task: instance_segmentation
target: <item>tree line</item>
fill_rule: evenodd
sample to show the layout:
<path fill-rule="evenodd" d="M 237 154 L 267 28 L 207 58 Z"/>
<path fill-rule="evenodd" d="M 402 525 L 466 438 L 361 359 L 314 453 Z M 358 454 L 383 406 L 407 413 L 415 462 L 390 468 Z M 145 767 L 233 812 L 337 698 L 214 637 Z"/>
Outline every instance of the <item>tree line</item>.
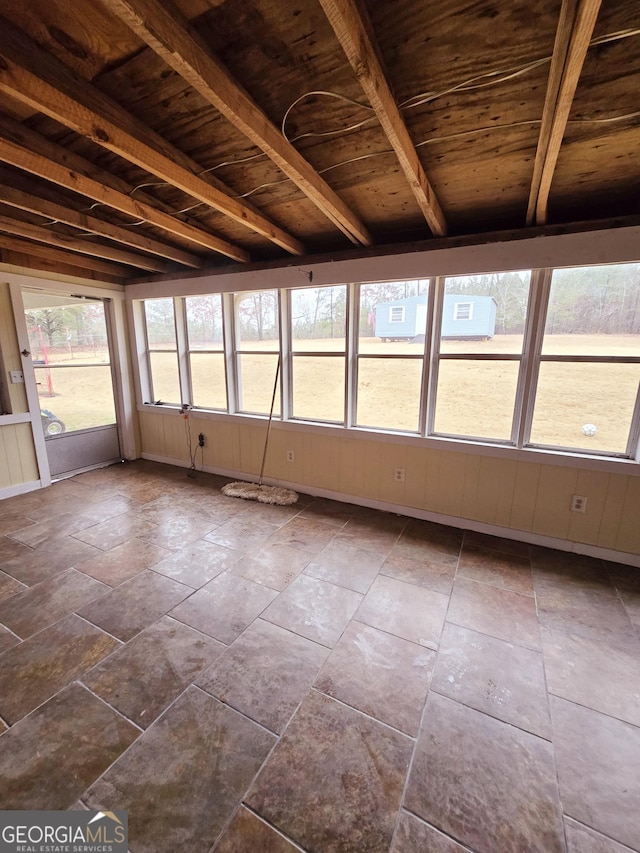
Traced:
<path fill-rule="evenodd" d="M 640 334 L 640 264 L 554 270 L 546 326 L 548 334 Z M 497 302 L 495 334 L 516 335 L 524 332 L 530 289 L 530 271 L 447 277 L 445 285 L 445 293 L 466 296 L 490 296 Z M 347 285 L 294 289 L 291 294 L 291 320 L 294 339 L 320 339 L 345 337 L 347 310 Z M 240 341 L 276 340 L 279 334 L 278 290 L 266 290 L 235 295 L 235 322 Z M 375 309 L 380 304 L 428 294 L 429 279 L 361 284 L 359 330 L 362 336 L 373 336 Z M 222 302 L 219 295 L 186 298 L 187 324 L 190 344 L 222 342 Z M 176 340 L 172 299 L 158 299 L 145 302 L 148 335 L 151 342 L 168 344 Z"/>

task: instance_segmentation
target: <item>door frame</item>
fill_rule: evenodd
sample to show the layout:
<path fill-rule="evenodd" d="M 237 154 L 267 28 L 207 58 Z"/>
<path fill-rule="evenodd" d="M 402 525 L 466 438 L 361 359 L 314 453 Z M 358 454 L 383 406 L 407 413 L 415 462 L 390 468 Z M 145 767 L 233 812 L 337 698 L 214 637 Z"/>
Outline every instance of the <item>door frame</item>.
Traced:
<path fill-rule="evenodd" d="M 3 279 L 9 283 L 18 347 L 20 352 L 32 434 L 40 478 L 41 486 L 49 486 L 52 481 L 40 411 L 40 404 L 30 349 L 22 293 L 22 289 L 39 290 L 66 296 L 85 296 L 103 300 L 108 332 L 118 439 L 120 444 L 120 455 L 125 459 L 137 459 L 136 433 L 135 429 L 136 415 L 131 376 L 131 362 L 127 345 L 127 332 L 124 287 L 93 286 L 61 280 L 54 280 L 26 275 L 0 273 Z"/>

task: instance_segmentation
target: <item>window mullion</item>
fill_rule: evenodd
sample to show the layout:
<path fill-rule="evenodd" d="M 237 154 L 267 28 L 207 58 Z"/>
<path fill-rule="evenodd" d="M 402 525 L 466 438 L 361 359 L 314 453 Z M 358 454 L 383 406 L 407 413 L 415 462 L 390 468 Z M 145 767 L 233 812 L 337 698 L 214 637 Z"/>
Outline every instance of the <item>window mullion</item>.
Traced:
<path fill-rule="evenodd" d="M 279 324 L 281 368 L 280 379 L 281 409 L 281 420 L 289 420 L 293 414 L 293 388 L 292 353 L 291 342 L 292 338 L 291 327 L 291 290 L 283 290 L 278 291 L 279 309 Z"/>
<path fill-rule="evenodd" d="M 425 415 L 424 430 L 423 435 L 431 435 L 434 430 L 436 401 L 439 365 L 440 337 L 444 301 L 445 277 L 437 277 L 434 281 L 433 286 L 429 287 L 427 325 L 425 344 L 426 348 L 425 369 L 423 375 L 423 408 Z"/>
<path fill-rule="evenodd" d="M 135 372 L 140 396 L 139 399 L 140 403 L 152 403 L 154 399 L 152 376 L 146 319 L 143 301 L 131 301 L 131 307 L 132 333 L 129 339 L 136 352 L 139 369 Z"/>
<path fill-rule="evenodd" d="M 223 293 L 222 298 L 222 306 L 224 353 L 228 411 L 235 414 L 238 410 L 238 402 L 240 398 L 239 379 L 239 372 L 237 366 L 235 328 L 235 297 L 233 293 Z"/>
<path fill-rule="evenodd" d="M 640 382 L 639 382 L 635 405 L 632 417 L 628 443 L 627 446 L 627 455 L 636 461 L 640 461 Z"/>
<path fill-rule="evenodd" d="M 543 342 L 552 274 L 552 269 L 532 270 L 529 302 L 527 308 L 527 317 L 523 347 L 523 356 L 516 395 L 516 407 L 512 434 L 517 447 L 523 447 L 529 442 L 530 438 Z"/>
<path fill-rule="evenodd" d="M 358 348 L 358 333 L 360 321 L 359 305 L 360 301 L 360 284 L 349 283 L 347 287 L 346 326 L 345 390 L 345 412 L 344 419 L 345 427 L 349 428 L 356 424 L 357 412 L 357 398 L 358 364 L 357 352 Z"/>
<path fill-rule="evenodd" d="M 184 298 L 174 298 L 173 302 L 174 306 L 174 315 L 176 335 L 176 343 L 181 400 L 181 404 L 186 404 L 193 405 L 193 397 L 187 343 L 186 321 L 185 302 Z"/>

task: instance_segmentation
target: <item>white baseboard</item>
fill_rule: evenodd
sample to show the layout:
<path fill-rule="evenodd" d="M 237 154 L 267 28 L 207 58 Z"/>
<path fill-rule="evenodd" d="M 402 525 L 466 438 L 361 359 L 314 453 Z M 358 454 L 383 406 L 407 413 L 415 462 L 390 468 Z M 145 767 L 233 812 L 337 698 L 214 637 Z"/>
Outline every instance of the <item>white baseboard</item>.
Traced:
<path fill-rule="evenodd" d="M 41 479 L 36 481 L 31 481 L 0 489 L 0 500 L 37 490 L 43 487 Z"/>
<path fill-rule="evenodd" d="M 509 539 L 625 564 L 640 568 L 640 555 L 569 540 L 562 539 L 438 513 L 342 493 L 287 481 L 275 480 L 265 477 L 264 482 L 270 485 L 276 485 L 292 489 L 315 496 L 368 507 L 406 516 Z M 258 477 L 249 475 L 245 472 L 208 466 L 203 467 L 204 472 L 247 481 L 257 481 Z M 142 458 L 152 461 L 186 468 L 190 465 L 186 461 L 142 452 Z"/>

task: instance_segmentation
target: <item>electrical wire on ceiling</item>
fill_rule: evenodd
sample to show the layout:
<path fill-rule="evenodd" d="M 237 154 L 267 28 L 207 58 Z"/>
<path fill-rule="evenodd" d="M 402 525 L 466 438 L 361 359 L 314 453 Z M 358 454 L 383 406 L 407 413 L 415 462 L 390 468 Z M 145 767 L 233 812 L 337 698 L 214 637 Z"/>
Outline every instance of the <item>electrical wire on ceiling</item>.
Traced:
<path fill-rule="evenodd" d="M 522 76 L 551 61 L 551 55 L 510 68 L 491 71 L 476 75 L 443 90 L 419 93 L 398 104 L 401 110 L 413 109 L 450 94 L 486 88 Z M 371 105 L 334 91 L 326 90 L 312 90 L 301 95 L 293 101 L 285 111 L 281 124 L 281 131 L 286 140 L 293 143 L 305 138 L 316 137 L 332 137 L 349 133 L 377 121 L 377 117 L 373 115 L 347 126 L 333 130 L 309 131 L 291 138 L 287 136 L 286 125 L 288 118 L 297 105 L 311 97 L 327 97 L 339 100 L 374 113 Z M 472 136 L 480 133 L 541 124 L 541 120 L 535 119 L 482 127 L 426 139 L 415 144 L 415 148 Z M 593 47 L 640 35 L 640 28 L 627 28 L 593 38 L 588 46 Z M 640 116 L 640 111 L 609 117 L 570 119 L 566 124 L 609 124 L 632 119 Z M 384 149 L 344 160 L 318 171 L 320 175 L 345 165 L 393 153 L 393 149 Z M 267 157 L 264 151 L 234 160 L 226 160 L 199 172 L 199 176 L 215 171 L 226 166 L 233 166 Z M 285 178 L 263 183 L 244 193 L 232 197 L 238 199 L 246 199 L 262 190 L 289 182 L 289 178 Z M 129 196 L 146 187 L 171 186 L 170 182 L 145 182 L 134 187 L 128 192 Z M 168 214 L 172 216 L 179 216 L 205 205 L 205 201 L 196 203 Z M 96 202 L 81 212 L 89 212 L 100 206 L 104 206 L 105 202 Z M 129 225 L 134 227 L 146 224 L 148 220 L 142 219 Z M 47 227 L 57 224 L 58 220 L 47 222 Z"/>
<path fill-rule="evenodd" d="M 542 124 L 541 119 L 533 119 L 501 124 L 489 125 L 430 138 L 414 144 L 416 148 L 438 143 L 450 141 L 496 130 L 504 130 L 527 126 L 533 126 Z M 388 148 L 347 159 L 318 170 L 318 174 L 322 175 L 334 169 L 357 162 L 385 155 L 395 154 L 394 149 Z M 567 124 L 599 124 L 612 123 L 635 118 L 640 116 L 640 110 L 632 113 L 610 117 L 600 118 L 584 118 L 568 120 Z M 288 182 L 287 178 L 262 184 L 236 198 L 245 198 L 260 190 Z"/>
<path fill-rule="evenodd" d="M 400 110 L 411 109 L 453 93 L 481 89 L 519 77 L 551 61 L 551 55 L 507 69 L 490 71 L 470 78 L 455 85 L 439 91 L 424 92 L 413 96 L 398 104 Z M 282 123 L 282 133 L 287 139 L 286 122 L 293 109 L 305 99 L 316 96 L 329 96 L 369 110 L 374 110 L 371 106 L 333 91 L 313 90 L 298 97 L 286 110 Z M 375 121 L 375 117 L 368 118 L 349 126 L 332 131 L 307 132 L 289 140 L 293 142 L 306 137 L 320 137 L 332 135 L 345 134 Z M 597 37 L 591 40 L 590 47 L 596 46 L 640 35 L 640 28 L 629 28 Z"/>

